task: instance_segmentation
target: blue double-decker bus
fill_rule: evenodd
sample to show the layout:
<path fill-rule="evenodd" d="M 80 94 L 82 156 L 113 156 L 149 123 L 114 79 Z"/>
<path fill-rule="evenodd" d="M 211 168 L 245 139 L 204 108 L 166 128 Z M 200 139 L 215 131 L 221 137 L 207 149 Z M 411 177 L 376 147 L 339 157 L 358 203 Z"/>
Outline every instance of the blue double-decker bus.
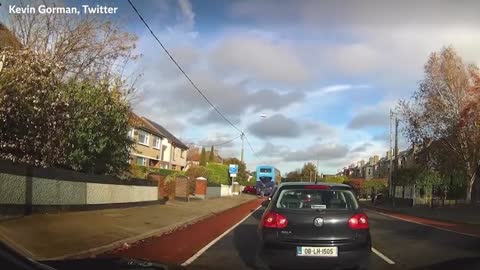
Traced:
<path fill-rule="evenodd" d="M 270 165 L 258 165 L 256 168 L 256 185 L 257 195 L 263 194 L 264 195 L 269 196 L 280 177 L 280 172 L 274 167 Z"/>

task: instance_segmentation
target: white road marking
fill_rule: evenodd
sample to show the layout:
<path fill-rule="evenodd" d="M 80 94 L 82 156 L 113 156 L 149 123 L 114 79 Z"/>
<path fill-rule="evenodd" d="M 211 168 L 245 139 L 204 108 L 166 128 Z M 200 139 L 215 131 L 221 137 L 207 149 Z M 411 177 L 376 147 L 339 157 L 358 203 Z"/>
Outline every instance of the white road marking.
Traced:
<path fill-rule="evenodd" d="M 371 249 L 372 251 L 373 252 L 382 259 L 389 264 L 393 265 L 394 263 L 395 265 L 395 262 L 377 250 L 376 249 L 372 247 Z"/>
<path fill-rule="evenodd" d="M 463 235 L 478 238 L 480 238 L 480 236 L 472 234 L 460 232 L 444 228 L 431 225 L 418 222 L 402 218 L 379 212 L 374 210 L 369 209 L 365 209 L 365 210 L 370 211 L 376 213 L 380 215 L 386 216 L 392 218 L 398 219 L 407 222 L 414 223 L 416 224 L 430 227 L 445 231 L 449 232 Z"/>
<path fill-rule="evenodd" d="M 186 266 L 190 264 L 203 254 L 206 251 L 217 242 L 243 222 L 255 212 L 263 206 L 259 206 L 241 220 L 239 222 L 235 224 L 223 233 L 209 243 L 201 249 L 191 257 L 181 264 L 181 266 Z"/>

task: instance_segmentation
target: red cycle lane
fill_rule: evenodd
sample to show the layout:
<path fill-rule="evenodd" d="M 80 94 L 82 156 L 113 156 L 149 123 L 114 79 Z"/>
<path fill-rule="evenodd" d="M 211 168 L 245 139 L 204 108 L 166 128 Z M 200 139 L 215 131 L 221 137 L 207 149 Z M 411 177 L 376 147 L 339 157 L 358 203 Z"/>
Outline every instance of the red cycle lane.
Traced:
<path fill-rule="evenodd" d="M 163 263 L 172 264 L 180 264 L 184 262 L 209 243 L 244 218 L 260 205 L 263 199 L 256 199 L 207 218 L 198 222 L 176 230 L 164 235 L 151 237 L 134 243 L 127 247 L 123 247 L 101 255 L 103 257 L 123 257 L 134 258 Z"/>

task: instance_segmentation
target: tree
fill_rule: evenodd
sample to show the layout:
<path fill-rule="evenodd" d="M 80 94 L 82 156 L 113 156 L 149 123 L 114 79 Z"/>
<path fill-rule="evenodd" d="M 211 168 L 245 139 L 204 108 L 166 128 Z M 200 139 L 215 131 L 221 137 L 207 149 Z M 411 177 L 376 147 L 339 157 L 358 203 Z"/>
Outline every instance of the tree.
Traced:
<path fill-rule="evenodd" d="M 187 170 L 186 175 L 192 179 L 195 179 L 199 177 L 203 177 L 207 179 L 208 179 L 208 170 L 206 167 L 200 166 L 192 166 Z"/>
<path fill-rule="evenodd" d="M 200 157 L 199 165 L 202 166 L 206 166 L 207 163 L 206 158 L 206 154 L 205 149 L 203 146 L 202 149 Z"/>
<path fill-rule="evenodd" d="M 208 161 L 211 162 L 215 162 L 214 146 L 212 144 L 211 149 L 209 155 Z"/>
<path fill-rule="evenodd" d="M 102 174 L 117 174 L 128 168 L 128 159 L 132 142 L 127 136 L 130 107 L 122 94 L 121 85 L 110 82 L 71 81 L 66 83 L 56 78 L 57 70 L 61 68 L 61 64 L 52 62 L 51 58 L 42 54 L 35 54 L 27 49 L 14 51 L 6 51 L 6 62 L 0 78 L 0 157 L 37 166 L 49 167 L 53 166 L 67 168 L 79 171 Z"/>
<path fill-rule="evenodd" d="M 464 168 L 464 173 L 467 180 L 466 187 L 466 200 L 470 202 L 474 191 L 473 187 L 480 177 L 480 131 L 478 107 L 479 100 L 480 84 L 478 68 L 472 65 L 466 66 L 453 48 L 449 47 L 438 53 L 432 53 L 425 66 L 425 76 L 417 90 L 410 101 L 400 101 L 400 108 L 401 113 L 406 123 L 405 132 L 411 142 L 427 149 L 431 143 L 438 143 L 444 156 L 439 157 L 432 156 L 434 169 L 444 171 L 451 163 L 456 163 L 456 167 Z"/>
<path fill-rule="evenodd" d="M 347 180 L 349 179 L 345 176 L 327 176 L 322 180 L 326 182 L 339 183 L 343 183 Z"/>
<path fill-rule="evenodd" d="M 301 176 L 303 181 L 315 181 L 315 177 L 316 175 L 316 179 L 319 181 L 321 180 L 316 167 L 313 163 L 310 162 L 305 164 L 304 165 L 301 171 Z"/>
<path fill-rule="evenodd" d="M 370 179 L 364 181 L 362 186 L 361 187 L 361 191 L 362 195 L 366 197 L 369 194 L 373 191 L 375 194 L 384 193 L 384 194 L 388 192 L 387 185 L 387 180 L 385 179 Z"/>
<path fill-rule="evenodd" d="M 298 169 L 287 173 L 286 176 L 286 180 L 289 182 L 298 182 L 302 181 L 302 174 L 300 169 Z"/>
<path fill-rule="evenodd" d="M 228 165 L 231 164 L 237 164 L 238 166 L 238 172 L 237 176 L 235 180 L 236 181 L 243 185 L 248 185 L 248 181 L 247 183 L 248 178 L 248 174 L 246 170 L 246 166 L 244 162 L 241 161 L 237 158 L 228 158 L 224 160 L 224 164 Z"/>
<path fill-rule="evenodd" d="M 64 87 L 69 105 L 69 114 L 70 118 L 67 124 L 67 166 L 73 170 L 98 174 L 117 174 L 127 170 L 129 165 L 128 160 L 133 142 L 128 136 L 129 124 L 130 107 L 128 103 L 121 94 L 121 84 L 113 84 L 107 81 L 100 83 L 95 83 L 87 81 L 71 81 Z"/>
<path fill-rule="evenodd" d="M 67 129 L 66 124 L 70 120 L 69 109 L 70 105 L 64 92 L 58 90 L 61 86 L 61 82 L 57 79 L 56 74 L 61 69 L 60 65 L 44 55 L 35 55 L 29 50 L 22 50 L 8 51 L 3 52 L 6 57 L 0 79 L 0 158 L 44 167 L 66 164 L 66 135 Z"/>
<path fill-rule="evenodd" d="M 10 27 L 22 45 L 36 52 L 48 55 L 53 62 L 63 63 L 64 67 L 57 75 L 63 79 L 69 78 L 98 79 L 103 79 L 106 74 L 117 73 L 123 73 L 126 64 L 137 56 L 134 52 L 137 38 L 134 34 L 124 31 L 118 23 L 100 19 L 94 16 L 73 16 L 54 14 L 39 14 L 21 13 L 19 14 L 10 14 Z"/>

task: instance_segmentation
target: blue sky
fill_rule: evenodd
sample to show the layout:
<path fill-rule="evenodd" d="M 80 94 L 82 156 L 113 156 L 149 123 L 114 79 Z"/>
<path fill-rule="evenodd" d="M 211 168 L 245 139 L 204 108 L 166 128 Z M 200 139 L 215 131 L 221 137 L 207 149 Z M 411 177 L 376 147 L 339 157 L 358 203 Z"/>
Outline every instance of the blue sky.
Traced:
<path fill-rule="evenodd" d="M 474 1 L 464 1 L 463 6 L 451 1 L 362 1 L 252 1 L 165 0 L 161 1 L 134 1 L 136 6 L 165 45 L 197 84 L 228 118 L 245 131 L 257 155 L 246 147 L 245 159 L 250 170 L 260 163 L 271 163 L 284 172 L 301 167 L 303 163 L 319 158 L 320 171 L 333 174 L 342 167 L 375 154 L 383 156 L 388 149 L 389 110 L 395 107 L 399 99 L 410 97 L 422 76 L 422 68 L 430 53 L 450 45 L 454 46 L 466 62 L 479 63 L 480 20 L 477 14 L 480 5 Z M 126 1 L 66 1 L 70 5 L 101 3 L 119 7 L 119 13 L 112 17 L 138 36 L 138 53 L 143 55 L 130 69 L 143 74 L 137 85 L 139 98 L 134 105 L 135 111 L 165 126 L 185 141 L 203 145 L 222 142 L 239 134 L 219 118 L 179 73 L 133 12 Z M 241 142 L 237 140 L 220 148 L 220 153 L 226 156 L 239 156 Z"/>

